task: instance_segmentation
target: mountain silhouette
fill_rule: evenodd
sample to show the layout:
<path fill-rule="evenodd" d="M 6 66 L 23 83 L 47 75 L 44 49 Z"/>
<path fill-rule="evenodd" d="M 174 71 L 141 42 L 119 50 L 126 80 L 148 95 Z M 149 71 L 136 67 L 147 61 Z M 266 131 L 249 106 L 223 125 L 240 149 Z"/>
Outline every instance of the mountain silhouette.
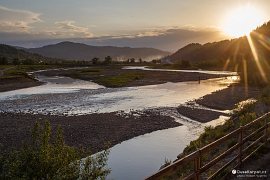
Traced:
<path fill-rule="evenodd" d="M 180 49 L 176 52 L 169 56 L 163 59 L 164 62 L 170 62 L 176 64 L 178 64 L 184 61 L 187 61 L 195 67 L 206 69 L 213 69 L 222 70 L 237 71 L 241 74 L 245 73 L 249 75 L 249 80 L 254 82 L 258 81 L 260 83 L 264 82 L 268 82 L 270 78 L 270 40 L 269 42 L 270 34 L 270 20 L 250 33 L 250 35 L 234 39 L 204 44 L 192 43 Z"/>
<path fill-rule="evenodd" d="M 65 59 L 72 60 L 90 60 L 95 57 L 103 59 L 107 56 L 111 56 L 115 60 L 126 60 L 129 58 L 141 58 L 144 60 L 150 60 L 160 58 L 169 54 L 168 52 L 167 52 L 152 48 L 136 48 L 124 47 L 102 46 L 92 46 L 80 43 L 68 42 L 61 42 L 61 43 L 45 46 L 38 48 L 33 48 L 27 49 L 28 52 L 35 53 L 48 57 Z"/>

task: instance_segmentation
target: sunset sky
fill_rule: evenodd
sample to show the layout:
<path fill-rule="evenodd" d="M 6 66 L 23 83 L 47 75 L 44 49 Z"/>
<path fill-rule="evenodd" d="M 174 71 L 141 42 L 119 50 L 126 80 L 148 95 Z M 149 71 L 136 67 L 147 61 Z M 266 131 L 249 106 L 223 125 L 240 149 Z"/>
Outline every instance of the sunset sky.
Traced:
<path fill-rule="evenodd" d="M 204 43 L 210 41 L 215 41 L 231 37 L 223 31 L 224 24 L 232 14 L 233 10 L 248 5 L 255 9 L 259 12 L 259 22 L 264 22 L 270 20 L 270 0 L 264 0 L 183 0 L 95 0 L 0 0 L 0 43 L 4 43 L 14 45 L 28 47 L 35 47 L 59 42 L 65 40 L 80 42 L 95 45 L 109 45 L 139 47 L 153 47 L 169 51 L 174 51 L 191 42 L 197 42 Z"/>

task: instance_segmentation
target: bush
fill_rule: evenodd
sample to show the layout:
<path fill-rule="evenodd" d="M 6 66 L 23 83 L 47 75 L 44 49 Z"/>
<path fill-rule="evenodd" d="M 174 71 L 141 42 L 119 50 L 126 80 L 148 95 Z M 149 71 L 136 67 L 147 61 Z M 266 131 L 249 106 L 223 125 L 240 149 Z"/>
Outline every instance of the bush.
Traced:
<path fill-rule="evenodd" d="M 20 60 L 18 58 L 14 58 L 12 62 L 13 65 L 19 65 L 20 64 Z"/>
<path fill-rule="evenodd" d="M 51 127 L 49 122 L 47 120 L 43 128 L 37 123 L 35 125 L 33 129 L 31 142 L 26 145 L 18 151 L 16 151 L 9 153 L 1 154 L 0 159 L 0 179 L 79 179 L 104 179 L 109 174 L 110 170 L 106 168 L 107 162 L 108 151 L 101 152 L 94 156 L 92 156 L 82 159 L 84 157 L 90 155 L 83 149 L 77 149 L 66 145 L 63 138 L 61 126 L 57 128 L 56 138 L 51 138 Z"/>
<path fill-rule="evenodd" d="M 248 99 L 246 100 L 241 102 L 237 104 L 237 106 L 233 111 L 233 117 L 240 117 L 240 116 L 250 112 L 254 112 L 255 107 L 257 100 L 255 99 Z"/>
<path fill-rule="evenodd" d="M 8 63 L 8 61 L 6 57 L 0 57 L 0 65 L 7 65 Z"/>
<path fill-rule="evenodd" d="M 252 112 L 253 113 L 247 113 L 243 115 L 240 116 L 239 119 L 240 126 L 243 126 L 247 124 L 256 119 L 256 113 Z"/>
<path fill-rule="evenodd" d="M 267 105 L 270 105 L 270 87 L 268 84 L 268 86 L 264 88 L 262 93 L 261 96 L 261 101 Z"/>
<path fill-rule="evenodd" d="M 205 127 L 204 133 L 201 134 L 199 138 L 193 141 L 191 141 L 189 145 L 183 151 L 184 155 L 190 154 L 192 152 L 220 138 L 238 128 L 242 125 L 242 126 L 256 119 L 256 113 L 252 111 L 254 111 L 254 109 L 256 101 L 252 99 L 248 100 L 238 104 L 236 109 L 233 112 L 232 117 L 228 120 L 222 125 L 221 125 L 214 127 L 209 126 Z M 230 142 L 226 145 L 231 146 L 234 142 Z M 233 139 L 230 140 L 234 141 Z"/>

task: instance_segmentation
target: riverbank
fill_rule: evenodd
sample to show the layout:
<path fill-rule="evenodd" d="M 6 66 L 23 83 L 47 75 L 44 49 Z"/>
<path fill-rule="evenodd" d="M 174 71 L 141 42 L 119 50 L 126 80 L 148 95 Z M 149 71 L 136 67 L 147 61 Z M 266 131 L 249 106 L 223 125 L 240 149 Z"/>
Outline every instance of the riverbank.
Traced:
<path fill-rule="evenodd" d="M 189 102 L 184 105 L 179 106 L 177 109 L 180 114 L 194 120 L 204 123 L 218 118 L 222 115 L 229 116 L 230 114 L 224 112 L 227 110 L 232 110 L 237 107 L 235 106 L 239 103 L 248 99 L 254 98 L 256 99 L 260 95 L 261 91 L 259 88 L 255 87 L 250 87 L 247 91 L 246 87 L 240 84 L 233 84 L 228 87 L 228 88 L 214 92 L 210 94 L 206 95 L 199 99 Z"/>
<path fill-rule="evenodd" d="M 188 106 L 182 105 L 177 108 L 177 111 L 184 116 L 196 121 L 203 123 L 209 122 L 213 120 L 217 119 L 221 116 L 223 115 L 224 116 L 228 115 L 228 114 L 220 112 L 198 108 L 195 106 Z"/>
<path fill-rule="evenodd" d="M 0 77 L 0 92 L 10 91 L 19 89 L 32 87 L 42 85 L 43 83 L 36 80 L 32 78 L 20 76 L 14 76 L 12 77 L 3 77 L 5 78 Z"/>
<path fill-rule="evenodd" d="M 209 108 L 221 110 L 230 110 L 234 109 L 236 104 L 247 99 L 253 98 L 257 98 L 260 94 L 262 90 L 257 87 L 250 87 L 246 88 L 244 85 L 240 84 L 233 84 L 228 87 L 228 88 L 218 91 L 212 93 L 201 98 L 197 100 L 195 100 L 196 103 Z"/>
<path fill-rule="evenodd" d="M 232 110 L 230 114 L 231 118 L 227 120 L 224 124 L 214 127 L 206 127 L 203 133 L 195 140 L 190 142 L 190 144 L 182 151 L 184 152 L 180 154 L 176 157 L 179 159 L 199 149 L 220 138 L 225 136 L 231 132 L 263 115 L 264 114 L 269 111 L 270 107 L 268 101 L 269 93 L 268 88 L 249 87 L 248 90 L 240 84 L 236 84 L 229 86 L 229 88 L 214 92 L 201 98 L 185 104 L 191 108 L 198 109 L 193 111 L 193 115 L 196 114 L 194 118 L 202 118 L 203 114 L 200 113 L 201 108 L 208 107 L 203 110 L 208 110 L 215 109 L 212 113 L 217 111 L 222 112 L 227 112 L 221 110 Z M 208 153 L 204 152 L 204 163 L 210 162 L 215 157 L 219 156 L 223 152 L 227 150 L 237 143 L 237 137 L 232 137 L 231 139 L 223 143 L 222 146 L 218 146 L 209 151 Z M 240 169 L 246 170 L 253 166 L 252 170 L 256 170 L 254 165 L 257 164 L 257 168 L 262 167 L 267 170 L 269 169 L 268 166 L 270 164 L 263 160 L 270 158 L 268 153 L 260 160 L 256 157 L 247 162 L 247 166 L 244 166 Z M 228 157 L 224 158 L 223 162 L 212 168 L 202 176 L 208 177 L 216 171 L 226 163 L 232 159 L 229 155 Z M 187 173 L 192 167 L 187 165 L 180 170 L 182 176 L 189 174 Z M 176 171 L 168 176 L 175 178 L 179 178 L 180 172 Z M 253 139 L 250 143 L 254 142 L 257 139 Z M 183 109 L 180 105 L 179 110 Z M 191 111 L 188 108 L 187 112 Z M 256 160 L 258 162 L 251 162 Z M 191 106 L 192 102 L 194 106 Z M 189 117 L 189 114 L 185 115 Z M 227 171 L 230 173 L 231 170 Z M 232 178 L 230 175 L 229 179 Z M 212 117 L 213 114 L 210 113 Z"/>
<path fill-rule="evenodd" d="M 92 66 L 94 67 L 83 68 L 85 69 L 53 70 L 44 72 L 40 72 L 39 74 L 49 76 L 65 76 L 77 79 L 92 81 L 103 86 L 112 88 L 121 87 L 129 87 L 150 85 L 161 84 L 168 82 L 177 82 L 196 81 L 205 80 L 214 78 L 225 77 L 229 75 L 223 75 L 209 74 L 193 72 L 185 72 L 163 71 L 149 71 L 134 69 L 123 69 L 122 70 L 123 66 Z"/>
<path fill-rule="evenodd" d="M 0 65 L 0 92 L 10 91 L 19 89 L 32 87 L 42 85 L 43 83 L 38 81 L 33 77 L 27 74 L 30 72 L 38 70 L 56 68 L 60 66 L 54 65 Z"/>
<path fill-rule="evenodd" d="M 116 64 L 111 66 L 94 66 L 77 69 L 68 69 L 50 70 L 37 73 L 41 75 L 52 76 L 64 76 L 88 81 L 92 81 L 103 86 L 112 88 L 123 87 L 131 87 L 149 85 L 160 84 L 168 82 L 172 82 L 199 81 L 213 78 L 224 77 L 228 75 L 222 75 L 208 74 L 193 72 L 177 72 L 155 71 L 134 70 L 128 69 L 121 69 L 124 67 Z M 60 66 L 52 65 L 25 65 L 13 66 L 0 66 L 1 73 L 0 74 L 0 92 L 15 90 L 25 88 L 37 86 L 43 84 L 27 74 L 29 72 L 40 70 L 49 69 L 61 68 Z"/>
<path fill-rule="evenodd" d="M 43 123 L 47 119 L 50 123 L 54 132 L 58 125 L 62 126 L 66 143 L 71 146 L 90 148 L 93 153 L 102 150 L 108 146 L 111 147 L 119 143 L 137 136 L 159 130 L 180 126 L 182 124 L 176 123 L 172 117 L 165 116 L 149 111 L 139 112 L 135 112 L 127 114 L 109 113 L 93 114 L 77 116 L 67 116 L 45 115 L 35 114 L 13 113 L 0 113 L 0 142 L 5 150 L 22 147 L 23 143 L 28 141 L 31 135 L 30 131 L 36 121 Z"/>

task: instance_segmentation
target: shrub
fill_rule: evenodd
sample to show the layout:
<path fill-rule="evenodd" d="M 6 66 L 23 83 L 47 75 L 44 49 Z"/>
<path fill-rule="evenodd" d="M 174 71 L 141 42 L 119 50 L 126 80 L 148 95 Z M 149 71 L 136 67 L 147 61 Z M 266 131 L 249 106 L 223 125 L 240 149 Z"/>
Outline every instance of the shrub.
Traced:
<path fill-rule="evenodd" d="M 243 101 L 237 104 L 237 106 L 233 111 L 233 117 L 240 117 L 240 116 L 245 114 L 249 112 L 254 112 L 255 107 L 257 100 L 253 99 L 250 99 Z"/>
<path fill-rule="evenodd" d="M 270 105 L 270 87 L 268 84 L 268 86 L 264 88 L 262 93 L 261 96 L 261 101 L 267 105 Z"/>
<path fill-rule="evenodd" d="M 32 132 L 32 141 L 19 150 L 0 155 L 0 179 L 79 179 L 104 179 L 109 174 L 110 170 L 106 168 L 108 151 L 105 151 L 92 156 L 83 149 L 79 149 L 66 145 L 63 138 L 62 130 L 60 126 L 57 129 L 56 138 L 51 138 L 51 128 L 50 124 L 47 120 L 43 128 L 37 122 L 35 125 Z M 89 157 L 82 159 L 82 158 L 88 155 Z"/>

